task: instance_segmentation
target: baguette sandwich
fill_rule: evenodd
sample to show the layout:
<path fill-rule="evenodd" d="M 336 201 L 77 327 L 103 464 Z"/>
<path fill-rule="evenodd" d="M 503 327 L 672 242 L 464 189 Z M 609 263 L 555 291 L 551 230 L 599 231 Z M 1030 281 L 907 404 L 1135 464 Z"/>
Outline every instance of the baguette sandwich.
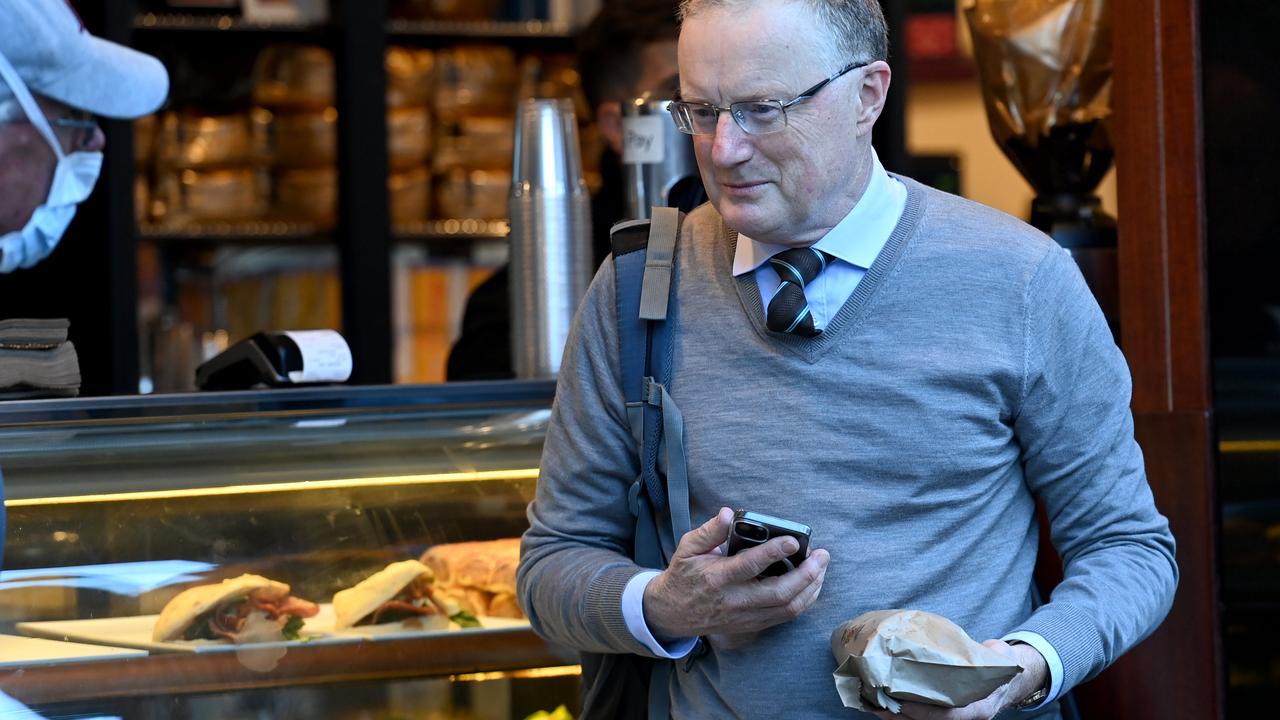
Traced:
<path fill-rule="evenodd" d="M 290 586 L 258 575 L 245 574 L 219 583 L 188 588 L 169 601 L 162 610 L 153 629 L 153 640 L 159 642 L 186 640 L 228 640 L 237 644 L 298 639 L 304 619 L 318 614 L 318 605 L 289 595 Z"/>
<path fill-rule="evenodd" d="M 480 625 L 474 616 L 438 598 L 434 586 L 435 575 L 430 568 L 415 560 L 406 560 L 391 564 L 352 587 L 338 592 L 333 597 L 336 630 L 358 626 L 398 624 L 407 629 L 446 629 L 451 621 L 463 627 L 475 627 Z"/>
<path fill-rule="evenodd" d="M 520 538 L 505 538 L 491 541 L 469 542 L 436 545 L 426 551 L 422 557 L 422 562 L 434 571 L 439 594 L 447 601 L 455 602 L 464 609 L 478 616 L 500 617 L 521 619 L 525 617 L 516 600 L 516 570 L 519 562 Z"/>

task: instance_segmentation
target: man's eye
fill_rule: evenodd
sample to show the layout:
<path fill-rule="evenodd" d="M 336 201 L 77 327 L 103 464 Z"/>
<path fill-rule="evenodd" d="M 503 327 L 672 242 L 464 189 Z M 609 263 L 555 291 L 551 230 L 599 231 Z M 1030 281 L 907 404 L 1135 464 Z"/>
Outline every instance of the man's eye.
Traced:
<path fill-rule="evenodd" d="M 764 119 L 773 117 L 779 112 L 779 108 L 775 105 L 770 103 L 757 102 L 748 102 L 735 105 L 735 109 L 743 116 L 748 116 L 754 119 Z"/>
<path fill-rule="evenodd" d="M 714 118 L 718 115 L 718 111 L 714 108 L 706 106 L 692 106 L 690 109 L 690 113 L 694 118 L 702 120 Z"/>

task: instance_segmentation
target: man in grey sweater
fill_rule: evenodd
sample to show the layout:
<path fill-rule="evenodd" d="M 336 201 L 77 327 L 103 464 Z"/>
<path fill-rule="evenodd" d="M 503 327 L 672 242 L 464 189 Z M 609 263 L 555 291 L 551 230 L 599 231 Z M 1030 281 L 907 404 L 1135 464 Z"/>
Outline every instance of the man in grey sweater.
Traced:
<path fill-rule="evenodd" d="M 902 718 L 986 719 L 1014 706 L 1030 717 L 1056 718 L 1059 695 L 1093 676 L 1150 633 L 1167 613 L 1177 581 L 1173 537 L 1153 501 L 1133 433 L 1128 368 L 1072 259 L 1048 238 L 1012 217 L 884 172 L 869 142 L 890 85 L 884 22 L 876 0 L 687 0 L 679 44 L 681 101 L 672 105 L 678 126 L 692 135 L 710 202 L 687 216 L 678 239 L 669 322 L 674 323 L 671 393 L 683 411 L 691 512 L 699 526 L 683 537 L 666 569 L 639 568 L 628 556 L 634 525 L 626 494 L 639 469 L 621 392 L 613 264 L 603 265 L 578 312 L 566 352 L 519 572 L 520 600 L 539 634 L 583 650 L 681 659 L 705 636 L 705 654 L 676 664 L 667 686 L 672 717 L 813 718 L 860 716 L 842 706 L 832 680 L 831 631 L 870 609 L 912 608 L 944 615 L 1027 669 L 985 700 L 954 710 L 905 702 Z M 810 524 L 815 548 L 804 563 L 780 577 L 756 580 L 759 571 L 794 550 L 784 537 L 731 557 L 722 552 L 735 506 Z M 1066 576 L 1045 603 L 1035 602 L 1031 573 L 1038 549 L 1036 500 L 1045 504 Z"/>

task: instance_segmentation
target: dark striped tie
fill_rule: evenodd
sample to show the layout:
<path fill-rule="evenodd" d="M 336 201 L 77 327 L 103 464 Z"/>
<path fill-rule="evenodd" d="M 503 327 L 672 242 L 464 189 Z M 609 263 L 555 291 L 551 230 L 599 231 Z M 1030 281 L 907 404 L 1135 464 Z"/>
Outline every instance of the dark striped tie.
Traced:
<path fill-rule="evenodd" d="M 816 328 L 803 288 L 823 271 L 834 256 L 811 247 L 788 249 L 771 257 L 768 261 L 780 278 L 780 285 L 769 302 L 766 316 L 767 326 L 771 331 L 794 334 L 804 337 L 813 337 L 821 333 Z"/>

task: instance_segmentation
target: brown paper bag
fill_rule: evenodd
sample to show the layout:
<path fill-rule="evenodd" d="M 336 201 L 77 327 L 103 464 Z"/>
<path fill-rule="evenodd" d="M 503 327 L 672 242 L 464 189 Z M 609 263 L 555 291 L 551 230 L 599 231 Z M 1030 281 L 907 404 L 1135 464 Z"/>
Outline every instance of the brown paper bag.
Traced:
<path fill-rule="evenodd" d="M 839 665 L 833 674 L 837 689 L 845 706 L 853 709 L 900 711 L 902 701 L 912 701 L 948 707 L 962 707 L 984 698 L 1023 670 L 1015 661 L 973 640 L 960 628 L 946 618 L 925 611 L 907 610 L 883 610 L 866 613 L 839 626 L 831 637 L 831 649 Z"/>

